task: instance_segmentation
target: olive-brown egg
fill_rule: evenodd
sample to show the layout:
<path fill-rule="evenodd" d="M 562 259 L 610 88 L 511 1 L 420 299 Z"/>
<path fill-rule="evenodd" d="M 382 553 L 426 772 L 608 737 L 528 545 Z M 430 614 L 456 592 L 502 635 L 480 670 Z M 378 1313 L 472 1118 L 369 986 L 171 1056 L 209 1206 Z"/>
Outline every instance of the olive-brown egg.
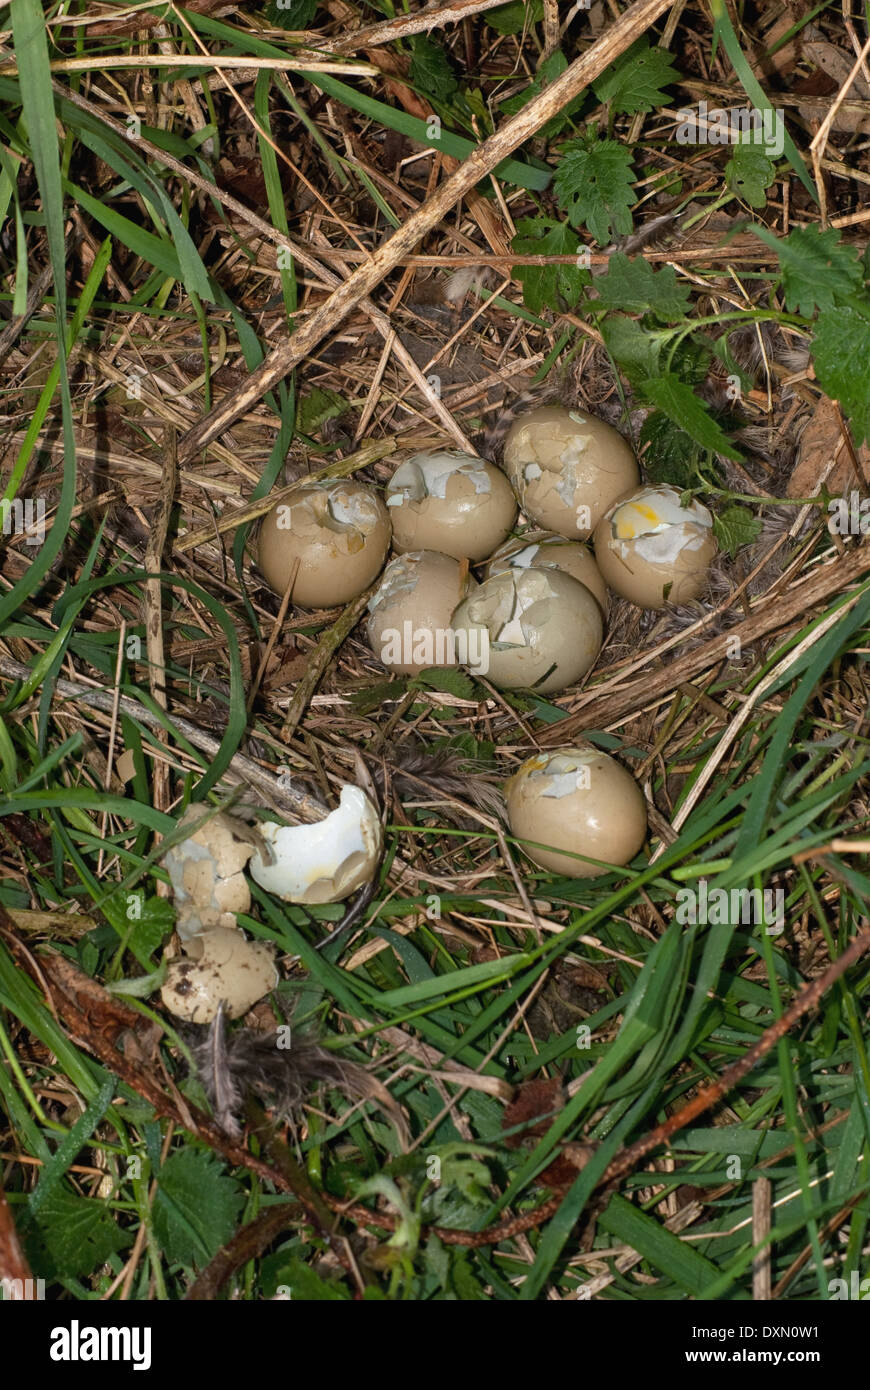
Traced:
<path fill-rule="evenodd" d="M 598 860 L 610 865 L 625 866 L 636 856 L 646 838 L 647 818 L 644 798 L 632 775 L 610 756 L 598 751 L 569 748 L 528 758 L 506 784 L 505 791 L 509 823 L 513 835 L 524 842 L 525 853 L 539 866 L 567 877 L 592 878 L 607 873 L 609 869 L 585 860 Z"/>
<path fill-rule="evenodd" d="M 465 596 L 478 585 L 469 574 L 467 564 L 438 552 L 422 550 L 408 552 L 390 561 L 369 604 L 369 616 L 366 629 L 369 645 L 385 666 L 399 674 L 415 675 L 427 668 L 456 666 L 457 657 L 451 620 L 454 611 Z"/>
<path fill-rule="evenodd" d="M 386 488 L 386 501 L 392 519 L 394 548 L 398 552 L 426 549 L 439 552 L 457 559 L 482 560 L 489 557 L 510 531 L 517 516 L 517 503 L 508 480 L 496 466 L 484 460 L 454 450 L 433 450 L 415 454 L 400 464 Z"/>
<path fill-rule="evenodd" d="M 488 677 L 496 687 L 506 689 L 527 688 L 544 695 L 563 690 L 581 678 L 593 666 L 602 644 L 603 626 L 600 605 L 587 588 L 569 575 L 554 569 L 511 569 L 489 578 L 459 606 L 452 618 L 458 651 L 466 650 L 459 660 L 477 673 Z"/>
<path fill-rule="evenodd" d="M 663 485 L 643 488 L 614 505 L 597 525 L 594 540 L 596 561 L 605 580 L 614 591 L 643 608 L 656 609 L 687 603 L 701 594 L 707 584 L 710 565 L 717 552 L 712 514 L 695 499 L 682 506 L 679 489 Z"/>
<path fill-rule="evenodd" d="M 591 534 L 604 512 L 616 499 L 638 485 L 640 477 L 634 454 L 619 432 L 590 413 L 549 404 L 521 414 L 515 420 L 507 436 L 504 449 L 504 468 L 516 491 L 523 511 L 533 522 L 571 540 L 583 540 Z"/>
<path fill-rule="evenodd" d="M 484 572 L 485 578 L 513 569 L 537 568 L 562 570 L 586 586 L 597 600 L 605 616 L 608 610 L 608 596 L 606 586 L 590 550 L 582 543 L 568 541 L 552 532 L 538 532 L 526 537 L 512 538 L 499 548 L 487 563 Z"/>
<path fill-rule="evenodd" d="M 293 603 L 305 608 L 324 608 L 348 602 L 364 591 L 375 579 L 382 568 L 390 545 L 391 531 L 389 514 L 377 493 L 361 482 L 340 479 L 319 483 L 303 484 L 262 519 L 256 551 L 259 568 L 270 587 L 280 596 L 284 594 L 298 562 L 291 595 Z"/>

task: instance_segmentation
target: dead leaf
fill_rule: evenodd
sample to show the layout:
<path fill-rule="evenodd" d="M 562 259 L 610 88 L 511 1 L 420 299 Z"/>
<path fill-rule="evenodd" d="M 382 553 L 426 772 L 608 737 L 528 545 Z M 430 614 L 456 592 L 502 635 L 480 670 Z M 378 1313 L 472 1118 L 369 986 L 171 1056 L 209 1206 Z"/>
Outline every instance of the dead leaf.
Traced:
<path fill-rule="evenodd" d="M 823 398 L 802 432 L 797 460 L 786 489 L 788 497 L 808 497 L 817 495 L 823 483 L 832 495 L 842 495 L 863 484 L 863 480 L 857 478 L 843 435 L 839 414 L 833 402 Z M 870 476 L 870 450 L 865 444 L 857 452 L 865 472 Z"/>

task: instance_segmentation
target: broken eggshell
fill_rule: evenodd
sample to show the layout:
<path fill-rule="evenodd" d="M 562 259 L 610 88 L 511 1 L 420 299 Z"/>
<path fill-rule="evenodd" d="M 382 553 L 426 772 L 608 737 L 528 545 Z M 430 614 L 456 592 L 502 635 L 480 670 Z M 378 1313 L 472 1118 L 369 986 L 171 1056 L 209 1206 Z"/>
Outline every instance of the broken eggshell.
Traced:
<path fill-rule="evenodd" d="M 240 930 L 217 927 L 190 942 L 190 956 L 170 963 L 161 994 L 162 1003 L 177 1017 L 196 1024 L 209 1023 L 216 1017 L 221 1003 L 225 1004 L 228 1017 L 237 1018 L 244 1014 L 276 985 L 278 976 L 271 949 L 266 944 L 247 940 Z"/>
<path fill-rule="evenodd" d="M 317 824 L 288 826 L 266 821 L 258 824 L 259 833 L 273 854 L 274 864 L 265 863 L 258 850 L 251 858 L 249 869 L 254 880 L 263 888 L 288 902 L 314 905 L 341 901 L 372 880 L 379 864 L 383 845 L 383 833 L 376 807 L 359 787 L 346 785 L 341 790 L 339 807 Z"/>
<path fill-rule="evenodd" d="M 517 504 L 509 483 L 499 468 L 484 460 L 455 450 L 432 450 L 415 454 L 400 464 L 386 488 L 386 502 L 392 519 L 394 548 L 399 553 L 423 549 L 437 551 L 457 559 L 483 560 L 506 538 L 517 516 Z"/>
<path fill-rule="evenodd" d="M 705 588 L 710 565 L 718 550 L 713 531 L 713 519 L 709 510 L 695 499 L 682 506 L 679 489 L 666 485 L 640 489 L 615 504 L 599 522 L 594 539 L 596 562 L 607 583 L 619 594 L 645 609 L 662 609 L 669 605 L 682 605 L 699 596 Z"/>
<path fill-rule="evenodd" d="M 468 653 L 462 662 L 490 679 L 498 689 L 530 688 L 541 694 L 557 693 L 580 679 L 593 666 L 601 646 L 603 634 L 602 613 L 597 601 L 585 585 L 557 569 L 511 569 L 488 579 L 459 606 L 452 618 L 458 648 Z"/>
<path fill-rule="evenodd" d="M 460 561 L 438 552 L 421 550 L 400 555 L 388 564 L 377 590 L 369 602 L 369 616 L 366 629 L 369 646 L 387 668 L 400 674 L 415 675 L 426 668 L 456 666 L 457 660 L 451 625 L 452 614 L 461 600 L 478 586 Z"/>
<path fill-rule="evenodd" d="M 549 404 L 521 414 L 514 420 L 504 445 L 504 466 L 526 515 L 537 524 L 571 540 L 583 540 L 591 534 L 604 512 L 616 499 L 638 485 L 641 476 L 633 452 L 619 432 L 590 413 Z"/>
<path fill-rule="evenodd" d="M 590 550 L 582 543 L 569 541 L 553 532 L 538 532 L 532 537 L 514 537 L 496 550 L 484 569 L 485 578 L 514 569 L 558 569 L 570 575 L 588 588 L 598 602 L 605 617 L 608 610 L 608 596 L 606 586 Z"/>
<path fill-rule="evenodd" d="M 172 885 L 177 916 L 176 931 L 183 942 L 216 927 L 236 928 L 236 914 L 249 912 L 251 904 L 250 891 L 244 873 L 245 867 L 253 852 L 252 836 L 246 825 L 223 812 L 218 812 L 189 837 L 170 847 L 162 859 Z M 178 822 L 179 827 L 201 821 L 208 809 L 202 806 L 190 806 Z"/>
<path fill-rule="evenodd" d="M 630 863 L 640 849 L 646 836 L 647 818 L 644 796 L 631 774 L 609 755 L 595 750 L 567 748 L 548 754 L 536 755 L 526 760 L 506 783 L 505 791 L 509 823 L 513 835 L 526 842 L 524 852 L 539 866 L 568 877 L 589 878 L 606 874 L 609 870 L 571 856 L 578 855 L 620 866 Z"/>
<path fill-rule="evenodd" d="M 299 560 L 291 595 L 293 603 L 305 608 L 323 608 L 345 603 L 362 593 L 376 578 L 384 564 L 391 538 L 390 518 L 379 496 L 364 484 L 348 479 L 302 485 L 263 518 L 257 540 L 257 563 L 272 590 L 283 597 Z"/>

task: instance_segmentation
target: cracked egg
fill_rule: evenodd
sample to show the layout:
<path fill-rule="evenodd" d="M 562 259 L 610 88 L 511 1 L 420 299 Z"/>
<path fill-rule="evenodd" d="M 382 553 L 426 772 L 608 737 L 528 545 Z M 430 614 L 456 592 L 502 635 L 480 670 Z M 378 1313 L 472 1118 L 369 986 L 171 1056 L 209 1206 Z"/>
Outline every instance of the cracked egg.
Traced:
<path fill-rule="evenodd" d="M 372 650 L 389 670 L 414 676 L 426 668 L 456 666 L 457 658 L 451 625 L 452 614 L 461 600 L 478 586 L 462 563 L 452 557 L 429 550 L 408 552 L 390 561 L 368 606 L 367 638 Z"/>
<path fill-rule="evenodd" d="M 590 550 L 581 543 L 568 541 L 553 532 L 539 532 L 533 537 L 511 539 L 499 548 L 487 563 L 484 573 L 486 578 L 513 569 L 558 569 L 570 575 L 588 588 L 598 602 L 605 617 L 608 610 L 608 598 L 606 586 Z"/>
<path fill-rule="evenodd" d="M 504 468 L 516 491 L 523 511 L 534 523 L 571 540 L 587 539 L 604 513 L 616 499 L 636 487 L 641 479 L 633 451 L 617 430 L 588 412 L 548 404 L 519 415 L 511 427 L 504 445 Z"/>
<path fill-rule="evenodd" d="M 377 870 L 383 846 L 383 834 L 380 818 L 374 805 L 358 786 L 344 785 L 341 790 L 339 807 L 316 824 L 291 826 L 265 821 L 258 825 L 259 833 L 272 855 L 273 863 L 266 863 L 258 850 L 251 858 L 249 868 L 252 877 L 263 888 L 290 903 L 322 904 L 341 901 L 372 880 Z"/>
<path fill-rule="evenodd" d="M 454 450 L 432 450 L 413 455 L 398 466 L 386 489 L 386 501 L 392 521 L 394 549 L 398 552 L 432 550 L 457 559 L 482 560 L 488 557 L 507 536 L 517 516 L 517 504 L 508 480 L 496 466 L 482 459 Z"/>
<path fill-rule="evenodd" d="M 605 580 L 614 591 L 643 608 L 656 609 L 684 604 L 698 597 L 705 589 L 710 565 L 718 550 L 713 531 L 713 519 L 709 510 L 695 499 L 682 506 L 680 491 L 670 485 L 642 488 L 613 506 L 597 525 L 594 538 L 596 562 Z"/>
<path fill-rule="evenodd" d="M 351 480 L 337 480 L 302 485 L 263 518 L 257 541 L 257 563 L 267 583 L 279 596 L 284 594 L 298 562 L 291 598 L 293 603 L 305 608 L 324 608 L 346 603 L 361 594 L 376 578 L 384 564 L 391 538 L 390 517 L 379 496 L 365 484 Z"/>
<path fill-rule="evenodd" d="M 622 867 L 636 856 L 646 838 L 647 818 L 644 796 L 631 774 L 611 756 L 596 750 L 569 748 L 530 757 L 504 785 L 511 834 L 527 843 L 522 847 L 531 860 L 543 868 L 568 877 L 591 878 L 608 873 L 608 869 L 572 856 L 579 855 Z"/>
<path fill-rule="evenodd" d="M 601 646 L 603 634 L 602 614 L 597 600 L 583 584 L 557 569 L 509 569 L 488 579 L 458 607 L 452 619 L 458 647 L 468 653 L 462 662 L 503 689 L 528 688 L 540 694 L 557 693 L 579 680 L 594 664 Z"/>

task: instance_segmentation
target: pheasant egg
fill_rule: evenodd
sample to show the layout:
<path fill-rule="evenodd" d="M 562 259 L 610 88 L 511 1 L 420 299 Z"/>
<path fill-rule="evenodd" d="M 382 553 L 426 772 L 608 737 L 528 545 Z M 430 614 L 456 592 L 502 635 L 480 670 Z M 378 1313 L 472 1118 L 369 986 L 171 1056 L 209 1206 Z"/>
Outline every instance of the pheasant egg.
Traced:
<path fill-rule="evenodd" d="M 517 416 L 507 436 L 504 449 L 504 466 L 526 515 L 535 523 L 571 540 L 585 539 L 591 534 L 604 512 L 619 497 L 637 486 L 641 478 L 633 452 L 618 431 L 588 412 L 548 404 Z"/>
<path fill-rule="evenodd" d="M 491 554 L 511 530 L 517 515 L 517 504 L 508 480 L 498 468 L 486 461 L 458 451 L 434 450 L 416 454 L 401 463 L 386 488 L 386 502 L 392 519 L 394 548 L 399 552 L 423 549 L 437 551 L 457 559 L 483 560 Z"/>
<path fill-rule="evenodd" d="M 389 514 L 377 494 L 364 484 L 351 480 L 335 480 L 302 485 L 262 519 L 258 540 L 258 565 L 269 586 L 282 597 L 299 561 L 291 595 L 292 601 L 303 608 L 321 608 L 346 603 L 366 590 L 382 569 L 390 543 L 391 531 Z"/>
<path fill-rule="evenodd" d="M 619 866 L 628 864 L 640 850 L 646 836 L 647 818 L 644 798 L 634 778 L 616 760 L 603 752 L 570 748 L 529 758 L 507 782 L 505 789 L 509 824 L 514 837 L 527 842 L 523 847 L 530 859 L 541 867 L 569 877 L 592 878 L 607 873 L 607 869 L 572 856 L 577 855 Z"/>
<path fill-rule="evenodd" d="M 460 659 L 473 670 L 488 677 L 497 688 L 529 688 L 540 694 L 558 693 L 581 678 L 593 665 L 602 644 L 603 626 L 600 606 L 586 586 L 557 569 L 511 569 L 489 578 L 459 606 L 452 618 L 458 651 L 467 650 Z"/>
<path fill-rule="evenodd" d="M 668 605 L 685 604 L 703 592 L 711 563 L 717 552 L 711 512 L 695 499 L 682 506 L 680 491 L 670 485 L 642 488 L 613 506 L 597 525 L 594 538 L 596 561 L 605 581 L 618 593 L 645 609 L 661 609 Z"/>
<path fill-rule="evenodd" d="M 366 637 L 373 651 L 387 668 L 398 673 L 415 675 L 426 668 L 456 666 L 457 660 L 451 617 L 459 602 L 478 585 L 459 560 L 437 552 L 423 550 L 407 552 L 390 562 L 370 603 Z"/>

